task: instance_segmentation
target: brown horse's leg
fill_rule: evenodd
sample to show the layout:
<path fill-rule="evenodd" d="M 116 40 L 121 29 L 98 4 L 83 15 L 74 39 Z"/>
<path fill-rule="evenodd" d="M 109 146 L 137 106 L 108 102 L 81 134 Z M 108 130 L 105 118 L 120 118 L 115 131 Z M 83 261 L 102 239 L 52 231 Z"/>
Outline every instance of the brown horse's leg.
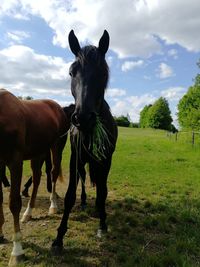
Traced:
<path fill-rule="evenodd" d="M 57 179 L 60 174 L 61 166 L 62 155 L 62 151 L 61 150 L 60 152 L 58 147 L 54 147 L 52 150 L 52 158 L 53 166 L 51 174 L 52 180 L 52 191 L 50 196 L 50 200 L 51 204 L 49 210 L 49 214 L 53 214 L 57 213 L 57 208 L 58 210 L 57 203 L 56 186 Z"/>
<path fill-rule="evenodd" d="M 3 206 L 3 195 L 2 186 L 2 182 L 0 178 L 0 242 L 1 244 L 4 240 L 2 228 L 5 221 L 4 219 Z"/>
<path fill-rule="evenodd" d="M 21 220 L 21 222 L 25 222 L 29 221 L 32 217 L 32 210 L 35 206 L 35 201 L 37 194 L 37 193 L 41 178 L 41 169 L 43 162 L 41 158 L 36 158 L 38 159 L 32 159 L 31 161 L 31 165 L 33 176 L 33 188 L 30 200 L 28 203 L 28 205 L 26 211 L 25 211 Z"/>
<path fill-rule="evenodd" d="M 45 171 L 47 176 L 47 189 L 50 194 L 52 192 L 52 188 L 51 173 L 52 167 L 51 156 L 51 152 L 49 149 L 47 153 L 46 152 L 45 163 L 46 167 Z"/>
<path fill-rule="evenodd" d="M 65 135 L 65 136 L 59 139 L 55 145 L 51 148 L 52 156 L 52 160 L 53 166 L 51 174 L 52 180 L 52 192 L 50 198 L 51 204 L 49 210 L 49 214 L 55 214 L 57 211 L 57 202 L 56 185 L 57 179 L 60 175 L 61 180 L 62 178 L 61 165 L 62 157 L 62 153 L 67 139 L 67 135 Z"/>
<path fill-rule="evenodd" d="M 9 203 L 10 209 L 14 219 L 14 228 L 13 245 L 13 249 L 11 255 L 10 261 L 9 262 L 9 266 L 13 266 L 17 264 L 20 260 L 21 261 L 24 255 L 24 252 L 22 248 L 21 243 L 22 237 L 20 229 L 19 216 L 21 209 L 22 204 L 21 200 L 20 191 L 21 181 L 22 175 L 23 161 L 19 162 L 15 162 L 9 165 L 8 166 L 10 170 L 11 178 L 11 182 L 10 199 Z"/>

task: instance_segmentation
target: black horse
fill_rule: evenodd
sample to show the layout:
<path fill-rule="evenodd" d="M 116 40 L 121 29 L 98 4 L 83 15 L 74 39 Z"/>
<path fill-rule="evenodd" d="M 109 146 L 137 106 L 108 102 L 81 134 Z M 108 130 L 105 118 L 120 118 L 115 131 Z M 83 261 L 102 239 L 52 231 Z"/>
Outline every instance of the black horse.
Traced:
<path fill-rule="evenodd" d="M 55 253 L 59 253 L 63 246 L 63 238 L 67 230 L 67 224 L 70 213 L 76 199 L 76 191 L 79 178 L 85 176 L 85 164 L 89 163 L 89 172 L 91 180 L 96 184 L 96 206 L 98 210 L 100 219 L 100 226 L 97 233 L 100 237 L 102 231 L 107 231 L 105 204 L 107 196 L 107 179 L 111 164 L 112 155 L 115 149 L 117 137 L 117 127 L 108 105 L 104 99 L 104 95 L 109 76 L 109 70 L 105 59 L 105 55 L 109 46 L 109 33 L 105 31 L 99 42 L 99 46 L 86 46 L 81 48 L 78 41 L 72 29 L 69 35 L 69 41 L 70 49 L 76 57 L 75 62 L 71 65 L 69 73 L 71 77 L 71 92 L 75 99 L 75 110 L 71 118 L 73 125 L 70 132 L 71 149 L 70 168 L 70 176 L 68 189 L 65 196 L 63 216 L 58 231 L 57 236 L 52 245 L 52 249 Z"/>

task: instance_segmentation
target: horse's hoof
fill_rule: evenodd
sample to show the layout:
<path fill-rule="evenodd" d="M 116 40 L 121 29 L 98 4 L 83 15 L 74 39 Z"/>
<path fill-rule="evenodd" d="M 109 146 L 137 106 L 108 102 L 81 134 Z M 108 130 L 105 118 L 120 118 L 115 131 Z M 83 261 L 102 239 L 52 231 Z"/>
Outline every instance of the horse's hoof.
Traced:
<path fill-rule="evenodd" d="M 0 244 L 4 244 L 6 240 L 3 235 L 0 235 Z"/>
<path fill-rule="evenodd" d="M 62 254 L 63 250 L 63 246 L 52 246 L 51 248 L 51 252 L 53 256 L 60 256 Z"/>
<path fill-rule="evenodd" d="M 107 229 L 98 229 L 97 232 L 97 236 L 98 238 L 102 238 L 107 232 Z"/>
<path fill-rule="evenodd" d="M 27 191 L 22 191 L 22 196 L 27 197 L 29 197 L 29 195 Z"/>
<path fill-rule="evenodd" d="M 23 254 L 21 255 L 15 256 L 11 255 L 8 266 L 17 266 L 17 265 L 25 260 L 25 255 Z"/>
<path fill-rule="evenodd" d="M 85 211 L 87 206 L 87 204 L 81 204 L 81 211 Z"/>
<path fill-rule="evenodd" d="M 49 215 L 56 214 L 58 211 L 58 209 L 54 207 L 50 207 L 52 208 L 49 208 Z"/>
<path fill-rule="evenodd" d="M 31 215 L 23 215 L 23 216 L 21 220 L 22 224 L 23 223 L 30 221 L 32 218 L 32 216 Z"/>

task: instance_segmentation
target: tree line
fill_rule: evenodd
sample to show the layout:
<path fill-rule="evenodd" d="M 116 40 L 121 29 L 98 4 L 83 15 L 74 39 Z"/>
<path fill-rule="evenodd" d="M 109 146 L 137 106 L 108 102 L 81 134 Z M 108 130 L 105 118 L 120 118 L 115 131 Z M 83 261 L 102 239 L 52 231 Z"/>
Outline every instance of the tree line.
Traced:
<path fill-rule="evenodd" d="M 182 129 L 195 130 L 200 130 L 200 74 L 198 73 L 195 78 L 194 80 L 194 84 L 190 87 L 189 88 L 187 92 L 182 98 L 179 102 L 178 107 L 178 118 L 179 124 Z M 200 60 L 197 64 L 199 68 L 200 66 Z"/>
<path fill-rule="evenodd" d="M 164 97 L 160 97 L 160 98 L 156 100 L 153 104 L 147 105 L 141 110 L 140 115 L 139 123 L 131 123 L 128 115 L 124 116 L 116 117 L 115 119 L 118 125 L 127 127 L 131 126 L 133 127 L 150 128 L 161 129 L 170 131 L 175 132 L 177 131 L 176 127 L 172 123 L 173 119 L 172 118 L 171 113 L 168 102 Z M 187 92 L 180 100 L 177 107 L 178 111 L 177 116 L 179 125 L 181 129 L 188 130 L 196 130 L 200 131 L 200 73 L 198 73 L 194 80 L 194 84 L 188 88 Z M 200 69 L 200 59 L 197 64 Z"/>

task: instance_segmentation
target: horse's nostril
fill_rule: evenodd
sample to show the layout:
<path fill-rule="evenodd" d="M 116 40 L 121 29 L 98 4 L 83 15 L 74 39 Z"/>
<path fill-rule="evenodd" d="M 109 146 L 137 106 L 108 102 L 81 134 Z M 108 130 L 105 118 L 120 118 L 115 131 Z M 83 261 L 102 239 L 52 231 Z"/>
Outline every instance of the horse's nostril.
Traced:
<path fill-rule="evenodd" d="M 79 126 L 80 122 L 79 124 L 79 118 L 77 113 L 73 113 L 71 117 L 71 119 L 72 123 L 76 126 Z"/>

